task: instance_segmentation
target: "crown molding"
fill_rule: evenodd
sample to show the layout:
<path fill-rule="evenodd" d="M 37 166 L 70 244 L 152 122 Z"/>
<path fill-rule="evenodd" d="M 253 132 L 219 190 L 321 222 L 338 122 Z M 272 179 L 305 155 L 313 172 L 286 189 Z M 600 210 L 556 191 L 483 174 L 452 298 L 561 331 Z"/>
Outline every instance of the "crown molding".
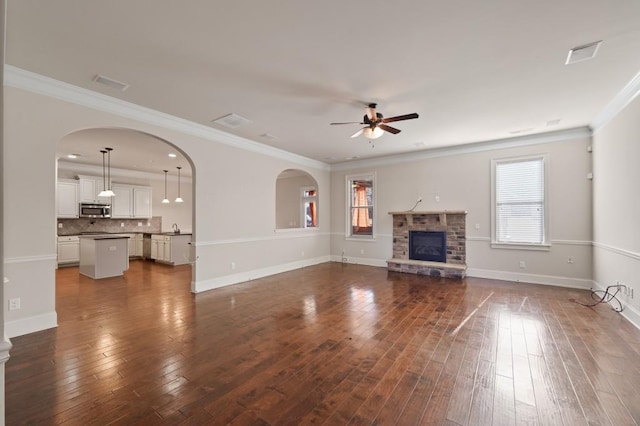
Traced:
<path fill-rule="evenodd" d="M 360 168 L 366 168 L 411 162 L 447 156 L 467 154 L 495 150 L 558 142 L 582 138 L 589 138 L 593 135 L 589 127 L 580 127 L 579 128 L 569 129 L 510 138 L 465 144 L 448 147 L 429 149 L 420 151 L 353 161 L 331 165 L 331 171 L 342 171 Z"/>
<path fill-rule="evenodd" d="M 243 138 L 197 123 L 99 93 L 38 74 L 10 65 L 4 64 L 4 85 L 28 91 L 115 115 L 131 119 L 235 147 L 241 149 L 291 162 L 303 166 L 329 171 L 330 167 L 328 164 Z"/>
<path fill-rule="evenodd" d="M 605 126 L 616 116 L 630 103 L 640 94 L 640 71 L 607 105 L 590 124 L 593 133 L 597 132 Z"/>

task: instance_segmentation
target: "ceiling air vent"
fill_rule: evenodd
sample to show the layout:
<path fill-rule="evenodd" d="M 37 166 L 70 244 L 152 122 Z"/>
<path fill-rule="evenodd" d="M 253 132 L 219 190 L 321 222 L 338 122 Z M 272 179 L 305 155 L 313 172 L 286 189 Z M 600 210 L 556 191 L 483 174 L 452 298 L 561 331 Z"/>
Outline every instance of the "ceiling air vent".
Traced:
<path fill-rule="evenodd" d="M 278 139 L 277 137 L 271 134 L 267 133 L 264 133 L 259 136 L 262 137 L 264 139 L 271 141 Z"/>
<path fill-rule="evenodd" d="M 102 75 L 96 75 L 92 80 L 95 82 L 106 85 L 113 88 L 117 89 L 121 91 L 125 91 L 129 86 L 130 85 Z"/>
<path fill-rule="evenodd" d="M 250 120 L 239 115 L 232 113 L 227 115 L 214 120 L 212 122 L 232 129 L 240 128 L 239 127 L 252 123 Z"/>
<path fill-rule="evenodd" d="M 598 49 L 602 42 L 603 41 L 599 41 L 576 47 L 570 50 L 565 64 L 571 64 L 582 61 L 586 60 L 591 59 L 595 56 Z"/>

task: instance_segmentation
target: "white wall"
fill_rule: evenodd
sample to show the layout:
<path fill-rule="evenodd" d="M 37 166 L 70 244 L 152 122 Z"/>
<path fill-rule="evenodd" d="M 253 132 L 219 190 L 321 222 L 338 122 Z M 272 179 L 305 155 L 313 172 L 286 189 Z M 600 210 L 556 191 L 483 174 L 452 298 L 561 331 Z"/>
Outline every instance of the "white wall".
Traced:
<path fill-rule="evenodd" d="M 585 130 L 562 141 L 536 144 L 522 140 L 530 145 L 503 149 L 498 148 L 477 152 L 469 152 L 470 146 L 450 150 L 451 155 L 439 154 L 417 160 L 399 161 L 394 164 L 377 164 L 373 161 L 362 161 L 359 168 L 340 166 L 342 170 L 332 173 L 332 255 L 337 260 L 344 250 L 346 258 L 353 262 L 383 266 L 392 255 L 392 218 L 387 212 L 409 210 L 420 196 L 424 200 L 415 211 L 467 210 L 467 253 L 468 275 L 475 276 L 589 288 L 591 284 L 591 182 L 586 178 L 591 169 L 591 158 L 586 148 L 591 142 Z M 491 200 L 491 160 L 546 152 L 549 157 L 549 208 L 551 251 L 540 251 L 505 249 L 492 249 L 490 245 Z M 345 236 L 346 174 L 376 172 L 375 207 L 377 234 L 375 242 L 348 241 Z M 520 260 L 525 261 L 525 269 L 519 268 Z M 574 258 L 574 263 L 567 263 L 569 255 Z"/>
<path fill-rule="evenodd" d="M 640 168 L 638 164 L 640 157 L 640 97 L 636 97 L 632 102 L 605 126 L 596 132 L 593 139 L 594 173 L 594 194 L 593 199 L 594 229 L 594 279 L 599 287 L 614 285 L 618 281 L 634 288 L 634 299 L 628 294 L 620 295 L 626 305 L 624 314 L 640 328 Z"/>
<path fill-rule="evenodd" d="M 248 141 L 226 136 L 217 131 L 112 100 L 77 88 L 70 90 L 64 85 L 27 74 L 24 82 L 21 75 L 13 78 L 5 91 L 5 156 L 3 166 L 5 182 L 5 200 L 12 200 L 5 208 L 5 259 L 6 275 L 12 280 L 5 288 L 5 298 L 20 297 L 22 309 L 4 313 L 8 334 L 13 336 L 56 326 L 55 299 L 55 207 L 56 145 L 65 135 L 80 129 L 113 127 L 134 129 L 154 135 L 174 145 L 190 158 L 194 167 L 195 221 L 192 225 L 194 236 L 194 254 L 198 259 L 194 267 L 192 290 L 196 292 L 306 265 L 329 260 L 329 233 L 321 228 L 328 229 L 330 201 L 321 199 L 320 214 L 325 219 L 320 229 L 279 234 L 274 232 L 275 216 L 275 184 L 278 174 L 284 170 L 294 168 L 306 171 L 318 182 L 320 193 L 329 193 L 329 170 L 321 163 L 252 145 Z M 176 214 L 168 227 L 175 221 L 188 222 Z M 154 195 L 165 190 L 154 184 Z M 154 204 L 154 216 L 163 212 Z M 35 91 L 22 89 L 32 84 Z"/>

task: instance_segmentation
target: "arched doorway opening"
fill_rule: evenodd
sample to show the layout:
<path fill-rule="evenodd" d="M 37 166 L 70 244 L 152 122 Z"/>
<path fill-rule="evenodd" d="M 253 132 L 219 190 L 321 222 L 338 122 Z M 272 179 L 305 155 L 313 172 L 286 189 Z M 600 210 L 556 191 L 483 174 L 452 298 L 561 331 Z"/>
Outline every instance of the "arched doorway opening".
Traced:
<path fill-rule="evenodd" d="M 131 236 L 128 247 L 131 260 L 158 262 L 167 265 L 194 265 L 195 250 L 192 244 L 195 232 L 195 168 L 189 156 L 169 141 L 151 134 L 127 128 L 91 128 L 78 130 L 65 135 L 58 143 L 56 153 L 57 160 L 56 227 L 57 231 L 58 266 L 75 266 L 79 261 L 79 237 L 88 234 L 123 234 Z M 84 217 L 81 206 L 92 202 L 110 205 L 109 218 Z M 114 191 L 114 197 L 104 198 L 99 195 L 105 186 Z M 195 281 L 195 268 L 191 267 L 191 290 Z M 153 235 L 173 236 L 168 239 L 156 240 Z M 104 162 L 106 148 L 111 148 L 108 152 L 106 167 Z"/>

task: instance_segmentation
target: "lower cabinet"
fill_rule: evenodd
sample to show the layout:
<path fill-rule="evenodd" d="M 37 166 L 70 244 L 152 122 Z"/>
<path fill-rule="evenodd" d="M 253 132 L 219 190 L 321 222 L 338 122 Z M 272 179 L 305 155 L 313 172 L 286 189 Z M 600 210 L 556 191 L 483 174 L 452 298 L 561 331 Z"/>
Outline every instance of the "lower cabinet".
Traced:
<path fill-rule="evenodd" d="M 155 234 L 151 236 L 151 258 L 157 261 L 177 265 L 189 263 L 189 244 L 191 241 L 191 235 L 187 234 L 179 235 L 165 235 Z"/>
<path fill-rule="evenodd" d="M 57 263 L 59 266 L 70 265 L 79 263 L 79 236 L 61 236 L 57 238 Z"/>
<path fill-rule="evenodd" d="M 129 257 L 143 257 L 143 234 L 124 234 L 129 236 L 128 245 L 128 249 Z"/>

